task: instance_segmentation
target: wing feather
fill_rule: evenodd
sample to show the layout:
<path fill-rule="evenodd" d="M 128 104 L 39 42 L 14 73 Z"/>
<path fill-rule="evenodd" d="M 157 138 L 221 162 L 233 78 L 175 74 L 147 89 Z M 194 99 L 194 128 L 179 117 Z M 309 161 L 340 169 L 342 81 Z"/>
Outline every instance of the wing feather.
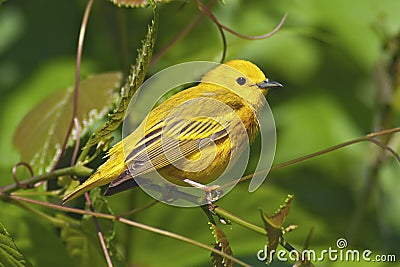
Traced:
<path fill-rule="evenodd" d="M 216 140 L 226 135 L 226 131 L 224 127 L 216 121 L 205 118 L 197 118 L 187 122 L 181 120 L 172 124 L 172 127 L 165 127 L 163 122 L 158 123 L 149 129 L 149 130 L 129 154 L 126 159 L 126 163 L 129 167 L 131 175 L 129 176 L 125 174 L 120 176 L 111 183 L 109 187 L 115 187 L 133 177 L 143 175 L 156 169 L 160 169 L 189 155 L 207 146 Z"/>
<path fill-rule="evenodd" d="M 126 159 L 126 163 L 129 168 L 131 175 L 121 175 L 110 184 L 110 188 L 119 185 L 133 177 L 143 175 L 156 169 L 160 169 L 210 145 L 212 142 L 227 136 L 227 129 L 235 118 L 235 112 L 230 111 L 240 109 L 244 105 L 238 96 L 228 90 L 223 89 L 217 94 L 213 95 L 214 101 L 209 103 L 210 99 L 204 98 L 204 92 L 205 88 L 194 87 L 177 94 L 166 101 L 174 102 L 175 107 L 172 111 L 165 109 L 155 109 L 149 114 L 148 121 L 148 125 L 153 125 L 146 129 L 144 136 L 133 147 Z M 229 94 L 229 99 L 235 99 L 235 105 L 228 103 L 223 104 L 228 96 Z M 165 118 L 164 120 L 156 122 L 156 118 Z M 207 109 L 199 109 L 199 107 L 207 106 Z M 190 102 L 191 97 L 197 101 Z M 226 106 L 232 108 L 227 111 Z"/>

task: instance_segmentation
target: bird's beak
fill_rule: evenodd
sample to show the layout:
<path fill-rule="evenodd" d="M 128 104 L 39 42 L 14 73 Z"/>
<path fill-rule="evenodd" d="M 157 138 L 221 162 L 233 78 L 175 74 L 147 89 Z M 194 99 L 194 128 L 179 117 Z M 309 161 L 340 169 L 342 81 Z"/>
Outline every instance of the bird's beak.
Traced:
<path fill-rule="evenodd" d="M 283 87 L 283 85 L 281 83 L 269 80 L 270 79 L 267 79 L 261 82 L 256 84 L 260 89 L 265 89 L 273 87 Z"/>

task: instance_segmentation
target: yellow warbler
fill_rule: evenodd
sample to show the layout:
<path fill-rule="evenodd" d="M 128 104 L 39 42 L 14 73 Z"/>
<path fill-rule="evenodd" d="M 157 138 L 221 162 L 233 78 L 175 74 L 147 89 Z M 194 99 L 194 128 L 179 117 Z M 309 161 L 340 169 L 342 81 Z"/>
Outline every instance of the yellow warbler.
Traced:
<path fill-rule="evenodd" d="M 252 142 L 259 131 L 257 116 L 265 102 L 264 96 L 270 87 L 282 87 L 280 83 L 269 80 L 259 68 L 251 62 L 242 60 L 232 60 L 213 69 L 206 74 L 198 85 L 182 91 L 174 95 L 152 110 L 138 128 L 108 151 L 108 160 L 98 168 L 96 172 L 70 193 L 64 196 L 63 204 L 93 188 L 111 183 L 105 195 L 110 195 L 127 189 L 135 185 L 134 177 L 143 177 L 156 170 L 167 180 L 177 185 L 187 186 L 186 179 L 202 184 L 207 184 L 215 179 L 224 172 L 231 158 L 240 155 L 243 150 L 243 143 L 248 140 Z M 244 131 L 239 131 L 240 127 L 244 127 Z"/>

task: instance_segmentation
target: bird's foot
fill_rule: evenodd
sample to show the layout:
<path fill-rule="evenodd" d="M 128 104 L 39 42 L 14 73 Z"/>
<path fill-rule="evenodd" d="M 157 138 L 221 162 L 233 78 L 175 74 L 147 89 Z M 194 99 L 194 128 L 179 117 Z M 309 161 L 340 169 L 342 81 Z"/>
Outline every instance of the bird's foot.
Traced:
<path fill-rule="evenodd" d="M 205 192 L 206 196 L 206 200 L 209 207 L 209 209 L 212 213 L 213 209 L 213 203 L 219 199 L 223 192 L 222 191 L 220 188 L 220 186 L 218 185 L 207 186 L 191 180 L 189 179 L 184 179 L 183 181 L 188 184 Z"/>

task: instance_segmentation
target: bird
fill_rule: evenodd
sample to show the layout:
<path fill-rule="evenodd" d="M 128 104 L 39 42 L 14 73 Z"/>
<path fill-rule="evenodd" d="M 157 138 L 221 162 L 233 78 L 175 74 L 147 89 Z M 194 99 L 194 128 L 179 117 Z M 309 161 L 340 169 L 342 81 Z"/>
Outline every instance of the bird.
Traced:
<path fill-rule="evenodd" d="M 261 111 L 264 104 L 267 91 L 273 87 L 283 87 L 281 83 L 268 79 L 258 66 L 247 60 L 235 59 L 219 65 L 205 74 L 199 83 L 172 96 L 153 109 L 149 113 L 138 127 L 109 150 L 106 156 L 107 160 L 85 181 L 63 197 L 63 205 L 94 187 L 110 184 L 104 195 L 112 195 L 137 186 L 135 179 L 146 180 L 152 173 L 157 172 L 169 182 L 178 186 L 190 186 L 191 182 L 206 185 L 219 177 L 225 170 L 231 160 L 236 160 L 242 153 L 246 142 L 252 143 L 259 131 L 257 116 Z"/>

